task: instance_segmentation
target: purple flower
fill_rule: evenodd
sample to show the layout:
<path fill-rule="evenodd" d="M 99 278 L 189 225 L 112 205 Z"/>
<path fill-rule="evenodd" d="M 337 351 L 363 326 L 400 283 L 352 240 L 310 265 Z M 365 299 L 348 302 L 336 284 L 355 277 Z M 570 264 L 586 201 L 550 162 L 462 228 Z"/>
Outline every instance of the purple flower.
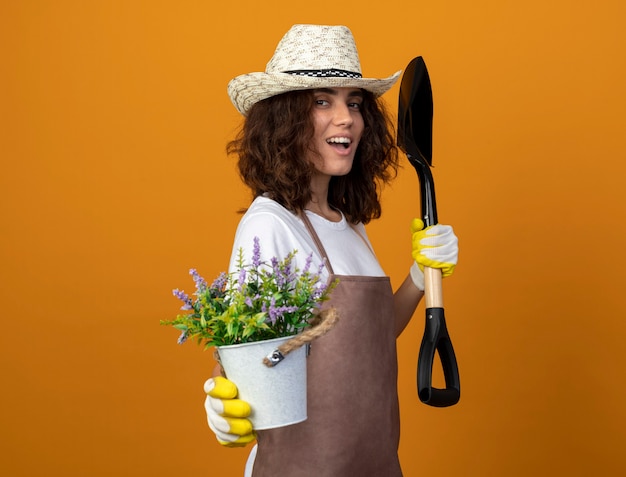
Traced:
<path fill-rule="evenodd" d="M 246 279 L 246 270 L 245 268 L 241 268 L 239 272 L 238 281 L 238 283 L 240 290 L 242 289 L 245 283 Z"/>
<path fill-rule="evenodd" d="M 178 289 L 174 289 L 173 291 L 173 295 L 180 300 L 184 302 L 184 304 L 181 308 L 181 310 L 188 310 L 192 309 L 192 301 L 188 295 L 183 291 Z"/>
<path fill-rule="evenodd" d="M 289 261 L 285 263 L 285 267 L 283 271 L 283 278 L 285 283 L 289 283 L 293 280 L 292 273 L 292 267 L 291 260 L 289 260 Z"/>
<path fill-rule="evenodd" d="M 322 273 L 325 267 L 325 260 L 327 259 L 324 259 L 319 265 L 317 274 L 319 277 Z"/>
<path fill-rule="evenodd" d="M 308 273 L 312 263 L 313 254 L 311 253 L 307 256 L 303 272 L 302 270 L 303 275 Z"/>
<path fill-rule="evenodd" d="M 270 305 L 268 311 L 267 309 L 269 320 L 273 326 L 275 323 L 277 317 L 275 305 L 275 299 L 273 296 L 270 301 Z"/>
<path fill-rule="evenodd" d="M 259 237 L 255 236 L 254 239 L 252 262 L 253 267 L 258 268 L 261 264 L 261 258 L 260 260 L 261 255 L 260 246 L 260 242 Z"/>
<path fill-rule="evenodd" d="M 222 290 L 226 284 L 228 279 L 228 275 L 224 272 L 222 272 L 213 282 L 209 288 Z"/>
<path fill-rule="evenodd" d="M 267 311 L 269 320 L 273 326 L 278 319 L 283 318 L 284 314 L 289 313 L 293 313 L 299 310 L 297 306 L 285 306 L 287 305 L 280 306 L 276 306 L 276 302 L 273 296 L 270 301 L 269 308 Z"/>
<path fill-rule="evenodd" d="M 271 323 L 275 324 L 276 320 L 283 317 L 284 314 L 288 313 L 292 313 L 298 311 L 298 306 L 282 306 L 276 307 L 273 298 L 268 313 L 269 318 Z"/>
<path fill-rule="evenodd" d="M 188 336 L 187 335 L 187 331 L 182 331 L 177 341 L 178 344 L 181 345 L 186 341 L 187 341 Z"/>
<path fill-rule="evenodd" d="M 327 284 L 323 283 L 314 289 L 311 295 L 312 299 L 315 301 L 319 300 L 323 295 L 328 287 Z"/>
<path fill-rule="evenodd" d="M 198 292 L 202 292 L 206 287 L 206 282 L 204 278 L 200 276 L 196 270 L 197 269 L 190 269 L 189 273 L 192 277 L 195 283 L 196 288 Z"/>
<path fill-rule="evenodd" d="M 271 263 L 272 268 L 272 272 L 267 272 L 268 277 L 269 276 L 273 275 L 271 274 L 277 275 L 280 273 L 279 268 L 279 261 L 277 257 L 272 257 L 270 261 Z"/>
<path fill-rule="evenodd" d="M 272 261 L 273 271 L 274 277 L 276 284 L 279 288 L 283 288 L 285 285 L 290 283 L 291 279 L 291 261 L 288 256 L 282 263 Z"/>

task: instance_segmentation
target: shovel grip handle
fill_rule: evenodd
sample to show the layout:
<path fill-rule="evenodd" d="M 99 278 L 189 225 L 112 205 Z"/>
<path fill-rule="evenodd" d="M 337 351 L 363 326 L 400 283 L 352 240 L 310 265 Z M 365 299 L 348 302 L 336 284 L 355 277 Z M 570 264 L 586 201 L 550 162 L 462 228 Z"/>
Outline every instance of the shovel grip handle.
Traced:
<path fill-rule="evenodd" d="M 460 381 L 457 363 L 453 347 L 447 330 L 443 308 L 426 308 L 426 317 L 425 330 L 419 352 L 417 381 L 418 387 L 418 396 L 423 403 L 437 407 L 447 407 L 456 404 L 460 398 Z M 446 389 L 432 388 L 432 370 L 436 351 L 439 355 L 444 374 Z"/>

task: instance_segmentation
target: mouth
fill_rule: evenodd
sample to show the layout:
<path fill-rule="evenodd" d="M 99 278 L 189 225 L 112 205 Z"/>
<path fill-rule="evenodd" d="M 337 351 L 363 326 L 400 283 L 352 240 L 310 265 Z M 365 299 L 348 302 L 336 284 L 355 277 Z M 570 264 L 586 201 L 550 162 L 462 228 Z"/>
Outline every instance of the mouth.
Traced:
<path fill-rule="evenodd" d="M 330 145 L 339 148 L 348 149 L 353 141 L 348 137 L 332 137 L 326 140 L 326 142 Z"/>

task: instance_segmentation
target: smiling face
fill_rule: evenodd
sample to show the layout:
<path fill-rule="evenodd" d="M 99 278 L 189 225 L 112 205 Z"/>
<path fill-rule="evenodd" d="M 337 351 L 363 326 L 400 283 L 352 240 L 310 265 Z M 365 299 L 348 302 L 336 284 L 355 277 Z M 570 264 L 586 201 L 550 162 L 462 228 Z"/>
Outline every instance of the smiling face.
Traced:
<path fill-rule="evenodd" d="M 360 89 L 350 88 L 326 88 L 314 90 L 313 120 L 315 131 L 313 141 L 314 148 L 319 154 L 311 154 L 310 160 L 314 165 L 318 176 L 340 176 L 348 174 L 351 170 L 356 151 L 364 129 L 364 123 L 361 111 L 363 95 Z"/>

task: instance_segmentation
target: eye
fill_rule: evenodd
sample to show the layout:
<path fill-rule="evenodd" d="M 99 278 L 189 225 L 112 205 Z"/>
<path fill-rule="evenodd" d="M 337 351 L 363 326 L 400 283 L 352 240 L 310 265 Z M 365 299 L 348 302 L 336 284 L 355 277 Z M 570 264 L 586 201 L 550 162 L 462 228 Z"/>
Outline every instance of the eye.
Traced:
<path fill-rule="evenodd" d="M 348 105 L 349 108 L 360 111 L 362 108 L 362 103 L 360 102 L 349 102 Z"/>
<path fill-rule="evenodd" d="M 318 106 L 326 106 L 330 104 L 328 100 L 320 98 L 316 98 L 315 100 L 315 104 Z"/>

